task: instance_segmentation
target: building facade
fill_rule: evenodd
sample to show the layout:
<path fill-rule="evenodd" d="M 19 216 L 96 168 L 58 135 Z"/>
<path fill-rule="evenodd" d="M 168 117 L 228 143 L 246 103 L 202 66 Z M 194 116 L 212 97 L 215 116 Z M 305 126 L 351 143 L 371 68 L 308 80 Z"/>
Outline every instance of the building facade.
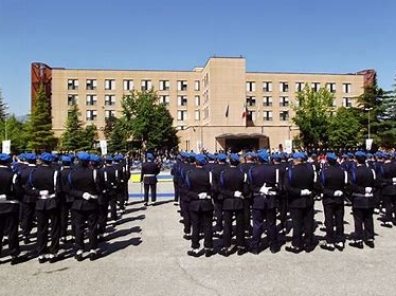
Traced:
<path fill-rule="evenodd" d="M 205 66 L 188 71 L 93 70 L 53 68 L 41 63 L 32 63 L 32 107 L 34 107 L 35 93 L 39 82 L 43 83 L 51 106 L 53 129 L 56 135 L 60 136 L 64 131 L 69 108 L 74 102 L 78 104 L 84 124 L 96 124 L 100 139 L 104 139 L 103 131 L 106 117 L 121 116 L 121 101 L 123 96 L 134 90 L 141 91 L 153 89 L 158 93 L 160 103 L 165 103 L 174 119 L 174 125 L 179 131 L 180 143 L 179 148 L 185 151 L 206 149 L 210 151 L 224 150 L 230 148 L 236 151 L 245 148 L 274 148 L 295 136 L 298 131 L 292 124 L 293 110 L 292 106 L 296 103 L 296 92 L 300 91 L 306 84 L 314 89 L 325 87 L 335 95 L 334 107 L 348 107 L 356 104 L 356 98 L 363 93 L 364 86 L 372 82 L 375 72 L 371 70 L 348 74 L 246 72 L 246 59 L 241 57 L 210 57 Z"/>

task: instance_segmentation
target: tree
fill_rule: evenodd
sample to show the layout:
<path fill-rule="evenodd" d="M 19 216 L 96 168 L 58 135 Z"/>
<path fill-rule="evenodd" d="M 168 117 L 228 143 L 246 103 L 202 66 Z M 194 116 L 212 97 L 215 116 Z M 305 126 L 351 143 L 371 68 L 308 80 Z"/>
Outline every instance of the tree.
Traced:
<path fill-rule="evenodd" d="M 348 148 L 354 148 L 358 146 L 358 144 L 362 142 L 363 137 L 361 131 L 361 126 L 359 121 L 360 117 L 360 110 L 355 108 L 348 108 L 342 107 L 337 110 L 336 115 L 329 119 L 329 128 L 328 132 L 329 142 L 329 147 L 334 149 L 335 148 L 339 148 L 343 149 Z"/>
<path fill-rule="evenodd" d="M 4 99 L 2 95 L 2 91 L 0 87 L 0 121 L 3 122 L 5 121 L 7 115 L 7 111 L 8 107 L 6 103 L 4 103 Z"/>
<path fill-rule="evenodd" d="M 104 134 L 106 139 L 109 139 L 111 134 L 114 129 L 117 118 L 114 116 L 108 116 L 110 117 L 106 117 L 105 120 Z"/>
<path fill-rule="evenodd" d="M 51 151 L 56 147 L 57 143 L 57 139 L 54 135 L 52 128 L 52 123 L 51 110 L 49 104 L 49 100 L 46 96 L 43 86 L 41 85 L 39 89 L 37 94 L 36 103 L 33 110 L 31 114 L 29 130 L 30 138 L 28 146 L 29 148 L 38 152 L 47 151 Z"/>
<path fill-rule="evenodd" d="M 317 91 L 315 91 L 306 84 L 303 90 L 297 93 L 297 106 L 294 106 L 295 116 L 292 120 L 299 127 L 300 133 L 300 138 L 305 148 L 311 147 L 312 148 L 317 148 L 320 146 L 326 146 L 328 141 L 328 133 L 329 119 L 332 109 L 334 98 L 333 94 L 329 92 L 326 88 L 322 88 Z"/>
<path fill-rule="evenodd" d="M 109 153 L 121 152 L 125 152 L 127 149 L 127 133 L 126 133 L 124 128 L 125 124 L 121 119 L 118 119 L 114 117 L 113 120 L 113 128 L 109 135 L 108 150 Z"/>
<path fill-rule="evenodd" d="M 158 95 L 152 90 L 144 92 L 131 92 L 131 94 L 124 97 L 122 101 L 122 109 L 123 117 L 120 119 L 125 129 L 125 133 L 128 138 L 132 136 L 133 138 L 142 142 L 147 150 L 154 149 L 168 149 L 176 147 L 178 144 L 177 131 L 172 125 L 173 119 L 169 112 L 163 104 L 158 104 Z"/>
<path fill-rule="evenodd" d="M 4 130 L 4 135 L 0 138 L 11 140 L 11 151 L 14 153 L 19 153 L 27 149 L 26 148 L 29 137 L 26 129 L 27 125 L 20 121 L 13 115 L 12 115 L 4 121 L 4 124 L 0 130 Z"/>
<path fill-rule="evenodd" d="M 87 125 L 84 131 L 84 140 L 82 143 L 80 150 L 84 150 L 89 151 L 87 150 L 92 150 L 95 143 L 97 142 L 98 138 L 97 129 L 96 125 L 92 124 L 91 125 Z"/>

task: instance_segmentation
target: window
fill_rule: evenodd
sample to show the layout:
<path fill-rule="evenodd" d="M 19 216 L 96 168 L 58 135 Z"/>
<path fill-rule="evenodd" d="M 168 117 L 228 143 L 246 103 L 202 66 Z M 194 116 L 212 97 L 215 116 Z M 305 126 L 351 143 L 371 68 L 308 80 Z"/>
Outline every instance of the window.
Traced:
<path fill-rule="evenodd" d="M 134 81 L 132 80 L 125 80 L 123 81 L 124 91 L 132 91 L 134 88 Z"/>
<path fill-rule="evenodd" d="M 350 108 L 348 107 L 352 107 L 352 99 L 347 97 L 344 97 L 343 100 L 343 107 Z"/>
<path fill-rule="evenodd" d="M 249 92 L 254 92 L 256 91 L 256 87 L 255 82 L 251 81 L 247 81 L 249 82 L 246 82 L 246 91 Z"/>
<path fill-rule="evenodd" d="M 334 83 L 327 83 L 326 86 L 327 90 L 332 93 L 335 93 L 336 91 L 336 84 Z"/>
<path fill-rule="evenodd" d="M 199 110 L 195 110 L 195 121 L 199 121 L 200 119 L 200 111 Z"/>
<path fill-rule="evenodd" d="M 141 83 L 141 90 L 144 91 L 149 91 L 152 87 L 152 85 L 151 80 L 142 80 Z"/>
<path fill-rule="evenodd" d="M 200 106 L 200 96 L 196 95 L 195 98 L 195 106 Z"/>
<path fill-rule="evenodd" d="M 209 107 L 208 107 L 204 109 L 203 112 L 203 119 L 205 119 L 209 118 Z"/>
<path fill-rule="evenodd" d="M 87 79 L 86 82 L 86 90 L 96 90 L 97 88 L 97 80 L 95 79 Z"/>
<path fill-rule="evenodd" d="M 115 90 L 115 80 L 111 79 L 106 79 L 105 82 L 105 90 Z"/>
<path fill-rule="evenodd" d="M 312 90 L 315 92 L 319 91 L 320 87 L 320 83 L 317 82 L 313 82 L 311 85 Z"/>
<path fill-rule="evenodd" d="M 179 96 L 177 97 L 178 101 L 178 106 L 187 106 L 187 96 Z"/>
<path fill-rule="evenodd" d="M 97 95 L 87 95 L 86 98 L 86 104 L 87 106 L 91 106 L 96 105 L 97 101 Z"/>
<path fill-rule="evenodd" d="M 170 100 L 169 99 L 169 95 L 161 95 L 160 98 L 160 103 L 167 105 L 169 105 Z"/>
<path fill-rule="evenodd" d="M 178 110 L 177 113 L 177 119 L 178 121 L 182 121 L 187 120 L 187 111 L 183 110 Z"/>
<path fill-rule="evenodd" d="M 273 117 L 273 115 L 272 111 L 263 111 L 263 120 L 266 121 L 272 121 Z"/>
<path fill-rule="evenodd" d="M 105 118 L 114 118 L 115 116 L 115 110 L 105 110 Z"/>
<path fill-rule="evenodd" d="M 178 81 L 177 82 L 177 86 L 178 86 L 177 90 L 180 91 L 187 91 L 187 81 L 185 80 L 180 80 Z"/>
<path fill-rule="evenodd" d="M 296 82 L 295 86 L 295 90 L 296 92 L 300 92 L 303 91 L 304 87 L 304 83 L 302 82 Z"/>
<path fill-rule="evenodd" d="M 204 87 L 207 87 L 209 83 L 209 77 L 208 73 L 206 74 L 205 75 L 203 79 L 202 79 Z"/>
<path fill-rule="evenodd" d="M 280 97 L 279 104 L 282 107 L 288 107 L 289 105 L 289 98 L 286 96 L 282 96 L 284 97 Z"/>
<path fill-rule="evenodd" d="M 272 106 L 272 97 L 270 96 L 264 96 L 263 99 L 263 106 L 268 107 Z"/>
<path fill-rule="evenodd" d="M 288 82 L 280 82 L 279 89 L 280 92 L 288 92 L 289 90 L 289 86 Z"/>
<path fill-rule="evenodd" d="M 254 96 L 250 96 L 246 98 L 246 102 L 247 106 L 252 107 L 254 107 L 256 104 L 256 98 Z"/>
<path fill-rule="evenodd" d="M 267 80 L 267 82 L 263 82 L 263 92 L 272 92 L 272 82 L 268 82 Z"/>
<path fill-rule="evenodd" d="M 256 112 L 254 111 L 248 111 L 247 114 L 247 121 L 255 121 L 256 119 Z"/>
<path fill-rule="evenodd" d="M 208 102 L 209 100 L 209 91 L 207 90 L 203 93 L 204 103 L 204 104 Z"/>
<path fill-rule="evenodd" d="M 196 91 L 200 91 L 200 81 L 198 80 L 196 80 L 194 84 L 194 90 Z"/>
<path fill-rule="evenodd" d="M 289 111 L 281 111 L 279 114 L 280 121 L 288 121 L 289 117 Z"/>
<path fill-rule="evenodd" d="M 351 84 L 349 83 L 344 83 L 343 86 L 343 93 L 350 93 L 351 91 Z"/>
<path fill-rule="evenodd" d="M 166 91 L 170 89 L 170 84 L 169 80 L 160 80 L 159 90 L 162 91 Z"/>
<path fill-rule="evenodd" d="M 92 121 L 96 120 L 97 116 L 97 111 L 95 110 L 87 110 L 86 113 L 86 120 L 88 121 Z"/>
<path fill-rule="evenodd" d="M 116 101 L 115 99 L 115 95 L 105 95 L 105 106 L 110 106 L 115 105 Z"/>
<path fill-rule="evenodd" d="M 76 79 L 68 79 L 68 90 L 77 90 L 78 88 L 78 80 Z"/>
<path fill-rule="evenodd" d="M 78 104 L 78 95 L 73 94 L 69 94 L 68 97 L 68 106 L 71 106 L 75 104 Z"/>

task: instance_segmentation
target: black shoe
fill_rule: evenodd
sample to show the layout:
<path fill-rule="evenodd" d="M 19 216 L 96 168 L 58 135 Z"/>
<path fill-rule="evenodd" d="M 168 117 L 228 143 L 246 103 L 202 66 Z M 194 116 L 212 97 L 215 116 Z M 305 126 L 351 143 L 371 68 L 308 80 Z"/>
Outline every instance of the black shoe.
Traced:
<path fill-rule="evenodd" d="M 315 249 L 316 245 L 306 245 L 304 248 L 306 253 L 310 253 Z"/>
<path fill-rule="evenodd" d="M 238 248 L 237 253 L 238 256 L 241 256 L 247 253 L 247 249 L 245 248 Z"/>
<path fill-rule="evenodd" d="M 205 257 L 210 257 L 214 255 L 213 249 L 205 249 Z"/>
<path fill-rule="evenodd" d="M 280 251 L 280 247 L 278 246 L 270 246 L 270 252 L 273 254 L 275 254 L 279 252 Z"/>
<path fill-rule="evenodd" d="M 345 247 L 345 244 L 342 242 L 337 242 L 339 243 L 335 243 L 335 248 L 340 251 L 343 251 Z"/>
<path fill-rule="evenodd" d="M 178 221 L 180 222 L 178 223 L 184 224 L 185 221 L 182 219 Z"/>
<path fill-rule="evenodd" d="M 148 206 L 148 202 L 145 202 L 144 205 L 145 206 L 147 207 Z"/>
<path fill-rule="evenodd" d="M 253 255 L 257 255 L 261 252 L 256 248 L 253 248 L 250 250 L 250 254 L 251 252 Z"/>
<path fill-rule="evenodd" d="M 22 262 L 22 258 L 19 256 L 12 256 L 11 263 L 11 265 L 15 265 L 20 263 Z"/>
<path fill-rule="evenodd" d="M 289 252 L 297 254 L 301 252 L 303 250 L 299 248 L 294 246 L 286 246 L 285 249 L 288 253 Z"/>
<path fill-rule="evenodd" d="M 380 225 L 380 226 L 388 228 L 392 228 L 393 226 L 391 222 L 382 222 Z"/>
<path fill-rule="evenodd" d="M 76 253 L 74 257 L 78 262 L 84 261 L 83 260 L 83 253 Z"/>
<path fill-rule="evenodd" d="M 184 233 L 183 238 L 187 240 L 191 240 L 191 238 L 192 238 L 190 234 L 185 234 Z"/>
<path fill-rule="evenodd" d="M 28 237 L 24 237 L 23 241 L 25 245 L 32 243 L 31 242 L 30 238 Z"/>
<path fill-rule="evenodd" d="M 363 247 L 363 242 L 361 241 L 353 241 L 349 243 L 349 246 L 354 247 L 359 249 L 363 249 L 364 245 Z"/>
<path fill-rule="evenodd" d="M 325 250 L 332 251 L 336 250 L 335 249 L 335 245 L 331 243 L 329 243 L 325 242 L 321 244 L 320 247 L 321 248 Z"/>
<path fill-rule="evenodd" d="M 38 261 L 41 265 L 42 264 L 46 262 L 46 260 L 45 256 L 41 255 L 38 257 Z"/>
<path fill-rule="evenodd" d="M 100 254 L 96 252 L 93 252 L 89 254 L 89 259 L 90 261 L 94 261 L 98 259 L 100 256 Z"/>
<path fill-rule="evenodd" d="M 191 249 L 193 250 L 189 250 L 187 253 L 187 255 L 198 258 L 199 257 L 203 254 L 202 252 L 197 249 Z"/>
<path fill-rule="evenodd" d="M 365 242 L 365 243 L 367 246 L 371 248 L 375 248 L 374 240 L 368 240 L 366 241 Z"/>
<path fill-rule="evenodd" d="M 54 263 L 58 261 L 58 257 L 55 255 L 50 255 L 49 262 L 50 263 Z"/>
<path fill-rule="evenodd" d="M 231 256 L 230 255 L 230 253 L 226 247 L 223 247 L 219 252 L 219 254 L 225 257 Z"/>

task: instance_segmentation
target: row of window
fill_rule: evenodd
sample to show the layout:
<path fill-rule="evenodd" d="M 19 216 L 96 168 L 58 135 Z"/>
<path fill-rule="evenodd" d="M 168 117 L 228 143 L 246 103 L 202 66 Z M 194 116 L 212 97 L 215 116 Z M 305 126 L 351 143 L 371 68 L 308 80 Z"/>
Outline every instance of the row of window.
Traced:
<path fill-rule="evenodd" d="M 283 96 L 279 97 L 279 106 L 282 107 L 286 107 L 290 106 L 290 100 L 288 96 Z M 257 102 L 256 97 L 254 96 L 248 96 L 246 99 L 246 105 L 249 107 L 255 107 Z M 270 96 L 264 96 L 263 99 L 263 106 L 265 107 L 269 107 L 273 105 L 273 98 Z M 350 107 L 352 106 L 352 102 L 353 98 L 345 97 L 341 100 L 343 101 L 342 106 L 345 107 Z M 336 107 L 336 99 L 334 99 L 333 102 L 333 107 Z M 298 103 L 297 101 L 296 104 Z"/>
<path fill-rule="evenodd" d="M 86 113 L 86 121 L 94 121 L 96 120 L 98 115 L 98 111 L 96 110 L 87 110 Z M 116 111 L 114 110 L 105 110 L 104 112 L 105 118 L 109 118 L 117 116 L 116 115 Z"/>
<path fill-rule="evenodd" d="M 265 81 L 262 85 L 262 91 L 265 92 L 272 92 L 273 90 L 273 83 L 269 81 Z M 248 81 L 247 83 L 246 81 L 246 91 L 249 92 L 255 92 L 256 90 L 256 82 L 252 81 Z M 279 92 L 288 92 L 290 91 L 289 82 L 280 82 L 279 85 Z M 352 91 L 352 87 L 351 83 L 343 83 L 342 86 L 342 92 L 345 93 L 351 93 Z M 326 83 L 325 86 L 329 92 L 334 93 L 337 91 L 336 83 Z M 307 83 L 301 82 L 296 82 L 295 85 L 295 92 L 298 92 L 303 90 L 306 84 Z M 321 87 L 321 83 L 317 82 L 312 82 L 311 85 L 311 89 L 314 91 L 318 91 Z"/>
<path fill-rule="evenodd" d="M 116 83 L 115 79 L 104 79 L 104 90 L 116 90 Z M 128 79 L 123 80 L 123 91 L 131 91 L 135 89 L 134 80 Z M 79 90 L 79 79 L 68 79 L 67 86 L 68 90 Z M 85 88 L 87 90 L 97 90 L 97 79 L 86 79 L 86 83 Z M 170 90 L 170 80 L 159 80 L 159 91 L 166 91 Z M 188 91 L 188 85 L 187 80 L 177 80 L 177 91 Z M 150 90 L 153 86 L 151 80 L 141 80 L 140 86 L 142 91 Z M 194 91 L 200 91 L 200 81 L 196 80 L 194 83 Z"/>

